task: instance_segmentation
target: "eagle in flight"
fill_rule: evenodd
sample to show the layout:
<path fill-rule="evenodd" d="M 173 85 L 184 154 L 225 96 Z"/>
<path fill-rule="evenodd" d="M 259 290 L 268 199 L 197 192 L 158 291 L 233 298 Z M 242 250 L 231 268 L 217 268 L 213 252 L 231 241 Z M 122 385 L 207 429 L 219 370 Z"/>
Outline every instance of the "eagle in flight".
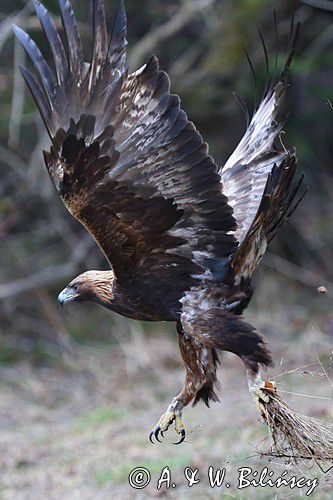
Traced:
<path fill-rule="evenodd" d="M 153 56 L 137 71 L 130 73 L 126 67 L 126 18 L 123 1 L 120 0 L 112 31 L 108 34 L 102 0 L 93 0 L 93 23 L 94 43 L 91 63 L 85 62 L 78 28 L 69 0 L 58 0 L 66 41 L 65 45 L 49 13 L 38 0 L 34 0 L 35 9 L 52 51 L 54 64 L 51 68 L 34 42 L 21 28 L 14 26 L 15 34 L 27 52 L 34 67 L 34 74 L 21 66 L 21 72 L 32 94 L 51 140 L 50 150 L 44 153 L 45 163 L 53 184 L 70 213 L 88 230 L 104 253 L 111 269 L 103 271 L 88 271 L 73 279 L 59 295 L 61 304 L 71 301 L 92 301 L 129 318 L 151 321 L 171 321 L 176 324 L 180 351 L 186 370 L 184 385 L 150 434 L 150 440 L 159 439 L 172 423 L 182 443 L 186 435 L 181 412 L 190 403 L 216 401 L 218 351 L 229 351 L 239 356 L 245 364 L 251 391 L 256 398 L 267 399 L 259 369 L 273 363 L 260 332 L 242 319 L 242 314 L 252 296 L 251 278 L 269 243 L 299 203 L 302 178 L 294 182 L 297 166 L 295 152 L 274 144 L 282 126 L 275 119 L 286 89 L 288 72 L 293 52 L 293 43 L 280 77 L 266 92 L 237 148 L 222 167 L 217 166 L 200 134 L 180 106 L 179 96 L 171 94 L 168 75 L 160 70 L 157 58 Z"/>

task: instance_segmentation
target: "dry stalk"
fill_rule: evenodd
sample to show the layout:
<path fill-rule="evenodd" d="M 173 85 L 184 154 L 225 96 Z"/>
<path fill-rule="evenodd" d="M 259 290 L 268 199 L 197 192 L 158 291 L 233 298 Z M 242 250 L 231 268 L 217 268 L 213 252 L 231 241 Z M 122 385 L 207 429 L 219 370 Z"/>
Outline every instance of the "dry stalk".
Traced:
<path fill-rule="evenodd" d="M 283 458 L 292 463 L 296 463 L 300 460 L 311 460 L 317 464 L 322 470 L 329 469 L 333 464 L 333 427 L 332 423 L 304 415 L 294 411 L 281 397 L 276 391 L 271 384 L 266 382 L 266 386 L 265 390 L 270 396 L 269 402 L 267 403 L 261 401 L 259 406 L 262 418 L 269 428 L 271 439 L 271 449 L 267 452 L 260 454 L 263 456 L 270 456 L 276 458 Z M 323 462 L 327 462 L 327 466 L 323 466 Z"/>

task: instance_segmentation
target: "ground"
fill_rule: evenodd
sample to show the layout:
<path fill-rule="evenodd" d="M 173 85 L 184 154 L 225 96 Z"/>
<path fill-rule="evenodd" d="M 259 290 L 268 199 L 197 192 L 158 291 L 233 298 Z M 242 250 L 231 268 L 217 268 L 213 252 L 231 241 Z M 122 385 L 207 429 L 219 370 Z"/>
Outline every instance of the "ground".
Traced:
<path fill-rule="evenodd" d="M 332 476 L 310 468 L 303 462 L 296 466 L 260 458 L 258 449 L 269 449 L 268 430 L 260 421 L 254 404 L 249 394 L 243 365 L 238 358 L 230 354 L 223 355 L 219 376 L 222 387 L 220 393 L 221 403 L 213 403 L 210 409 L 201 404 L 184 412 L 184 422 L 188 431 L 186 442 L 174 447 L 175 435 L 170 429 L 162 444 L 150 444 L 148 435 L 171 399 L 180 388 L 184 373 L 179 357 L 175 333 L 158 324 L 148 335 L 136 327 L 118 343 L 79 345 L 73 352 L 49 367 L 36 367 L 24 360 L 10 366 L 0 365 L 0 499 L 29 500 L 33 498 L 62 500 L 149 498 L 213 498 L 266 499 L 304 496 L 309 489 L 256 487 L 238 490 L 238 468 L 248 467 L 260 472 L 266 466 L 278 476 L 286 469 L 291 476 L 320 479 L 311 497 L 317 499 L 331 499 Z M 265 332 L 277 365 L 268 375 L 277 381 L 280 392 L 298 411 L 331 421 L 333 415 L 332 396 L 331 335 L 332 313 L 322 314 L 320 308 L 326 309 L 326 300 L 314 294 L 304 309 L 301 298 L 289 304 L 288 313 L 269 304 L 266 288 L 262 287 L 247 317 Z M 131 488 L 128 479 L 129 473 L 136 467 L 146 467 L 151 473 L 151 483 L 143 490 Z M 208 466 L 227 469 L 226 479 L 221 488 L 209 487 Z M 166 465 L 170 470 L 175 487 L 157 489 L 157 481 Z M 189 488 L 183 472 L 186 467 L 197 468 L 200 482 Z M 294 290 L 285 290 L 283 301 L 298 297 Z"/>
<path fill-rule="evenodd" d="M 183 371 L 175 359 L 176 345 L 168 338 L 161 353 L 159 340 L 151 339 L 145 342 L 144 349 L 148 359 L 154 359 L 154 365 L 124 363 L 124 354 L 118 349 L 87 347 L 80 349 L 80 368 L 71 369 L 58 366 L 51 369 L 33 369 L 24 363 L 14 367 L 2 369 L 0 414 L 1 420 L 1 471 L 0 498 L 7 499 L 51 498 L 56 499 L 128 498 L 130 494 L 136 498 L 163 496 L 174 498 L 222 498 L 225 494 L 235 498 L 275 498 L 284 498 L 286 494 L 299 496 L 300 492 L 287 489 L 283 491 L 251 487 L 241 492 L 236 490 L 239 467 L 251 467 L 259 472 L 266 466 L 278 473 L 291 468 L 284 464 L 275 465 L 259 458 L 257 449 L 262 439 L 267 437 L 267 429 L 259 422 L 256 410 L 247 391 L 243 367 L 235 357 L 226 355 L 220 375 L 223 388 L 221 392 L 221 404 L 213 404 L 210 410 L 201 405 L 187 411 L 184 417 L 189 433 L 186 443 L 178 447 L 170 443 L 176 438 L 171 432 L 161 444 L 150 445 L 147 436 L 171 397 L 178 390 Z M 281 389 L 325 397 L 329 396 L 329 384 L 320 374 L 320 366 L 313 365 L 281 378 Z M 329 400 L 294 396 L 291 401 L 303 410 L 321 417 L 329 416 Z M 149 468 L 151 475 L 151 484 L 142 491 L 132 489 L 127 481 L 129 472 L 140 465 Z M 227 468 L 231 486 L 227 491 L 225 487 L 212 489 L 208 485 L 207 470 L 209 465 Z M 170 468 L 172 479 L 177 485 L 173 490 L 157 490 L 156 483 L 165 465 Z M 330 498 L 329 478 L 320 474 L 320 484 L 313 494 L 313 498 Z M 200 483 L 188 488 L 183 471 L 186 466 L 199 469 Z M 301 463 L 295 475 L 310 477 L 314 474 Z M 278 373 L 285 371 L 285 366 L 274 371 Z M 291 359 L 287 368 L 294 366 Z"/>

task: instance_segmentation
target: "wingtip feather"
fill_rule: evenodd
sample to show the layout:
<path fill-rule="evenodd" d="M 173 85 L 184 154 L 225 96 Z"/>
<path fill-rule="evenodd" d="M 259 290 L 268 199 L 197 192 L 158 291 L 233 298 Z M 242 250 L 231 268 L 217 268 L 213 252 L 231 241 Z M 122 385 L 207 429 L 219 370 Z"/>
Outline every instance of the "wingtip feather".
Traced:
<path fill-rule="evenodd" d="M 113 65 L 123 73 L 125 69 L 126 50 L 127 44 L 127 19 L 124 2 L 123 0 L 119 0 L 117 9 L 111 34 L 110 42 L 108 50 L 108 54 Z"/>
<path fill-rule="evenodd" d="M 49 105 L 45 97 L 36 80 L 29 70 L 24 67 L 23 65 L 19 65 L 19 69 L 27 85 L 38 108 L 47 130 L 51 139 L 54 132 L 52 125 L 52 121 L 50 116 L 51 112 Z"/>
<path fill-rule="evenodd" d="M 54 85 L 53 76 L 49 66 L 45 60 L 43 56 L 38 47 L 28 34 L 22 29 L 13 23 L 12 27 L 16 37 L 23 47 L 27 53 L 31 60 L 34 66 L 40 80 L 44 88 L 44 90 L 51 103 L 53 99 L 54 89 Z"/>
<path fill-rule="evenodd" d="M 80 80 L 83 64 L 83 55 L 81 38 L 78 30 L 75 16 L 73 11 L 72 6 L 69 0 L 58 0 L 58 4 L 60 9 L 62 21 L 66 35 L 68 44 L 69 59 L 71 72 L 79 77 Z"/>
<path fill-rule="evenodd" d="M 65 50 L 62 41 L 51 16 L 43 4 L 38 0 L 33 0 L 36 14 L 40 22 L 46 37 L 47 37 L 50 47 L 52 51 L 58 82 L 60 85 L 64 83 L 67 77 L 68 73 L 68 62 Z"/>

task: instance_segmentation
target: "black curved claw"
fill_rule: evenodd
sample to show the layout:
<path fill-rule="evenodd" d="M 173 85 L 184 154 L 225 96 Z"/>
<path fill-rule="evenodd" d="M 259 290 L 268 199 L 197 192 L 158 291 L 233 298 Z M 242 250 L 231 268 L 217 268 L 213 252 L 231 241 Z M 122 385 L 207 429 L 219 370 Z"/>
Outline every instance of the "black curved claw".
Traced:
<path fill-rule="evenodd" d="M 153 438 L 154 436 L 156 440 L 161 443 L 161 439 L 160 441 L 159 436 L 160 433 L 163 438 L 163 433 L 160 428 L 160 426 L 158 426 L 152 430 L 149 436 L 149 439 L 152 444 L 154 444 Z"/>
<path fill-rule="evenodd" d="M 185 439 L 186 437 L 186 433 L 185 429 L 182 429 L 181 433 L 180 431 L 181 436 L 180 440 L 177 442 L 172 444 L 178 445 L 182 443 Z"/>
<path fill-rule="evenodd" d="M 149 439 L 152 444 L 154 444 L 154 442 L 152 438 L 153 438 L 154 432 L 155 431 L 151 431 L 150 436 L 149 434 Z"/>
<path fill-rule="evenodd" d="M 159 436 L 160 430 L 161 432 L 160 426 L 158 426 L 154 434 L 155 437 L 157 441 L 161 443 L 161 439 L 160 441 Z"/>

